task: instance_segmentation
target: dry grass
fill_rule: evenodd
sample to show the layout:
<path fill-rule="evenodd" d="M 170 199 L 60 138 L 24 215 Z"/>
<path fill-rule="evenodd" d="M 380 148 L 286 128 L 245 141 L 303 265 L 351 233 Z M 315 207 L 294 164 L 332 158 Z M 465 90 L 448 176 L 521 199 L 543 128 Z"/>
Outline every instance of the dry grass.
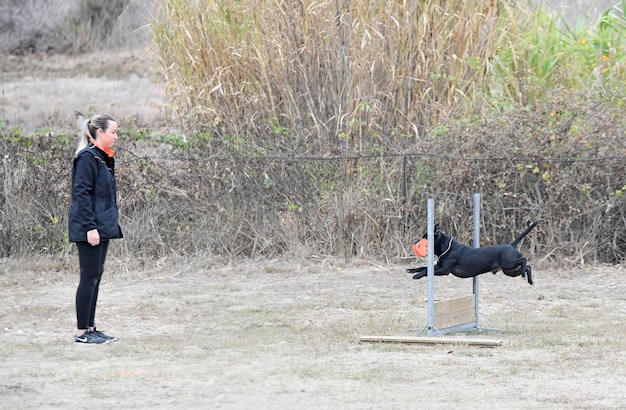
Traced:
<path fill-rule="evenodd" d="M 497 19 L 498 14 L 513 12 L 488 0 L 448 3 L 444 11 L 439 1 L 413 2 L 384 1 L 374 4 L 362 1 L 343 4 L 332 1 L 310 2 L 252 2 L 228 1 L 197 4 L 184 1 L 158 1 L 160 11 L 153 25 L 158 54 L 168 80 L 169 97 L 180 113 L 188 116 L 194 129 L 208 130 L 221 137 L 234 136 L 265 145 L 275 144 L 287 149 L 302 150 L 308 146 L 319 153 L 346 147 L 367 152 L 379 145 L 406 146 L 408 137 L 421 136 L 426 128 L 444 119 L 466 115 L 480 109 L 481 101 L 477 99 L 486 69 L 485 65 L 494 52 L 498 33 L 506 31 L 505 19 Z"/>
<path fill-rule="evenodd" d="M 219 139 L 245 141 L 247 148 L 293 153 L 370 152 L 399 152 L 417 149 L 435 128 L 455 119 L 497 116 L 513 108 L 531 109 L 555 96 L 566 98 L 578 93 L 623 94 L 625 13 L 616 7 L 588 25 L 567 25 L 563 20 L 526 2 L 496 2 L 489 0 L 446 2 L 435 0 L 416 2 L 388 0 L 378 2 L 358 1 L 343 4 L 328 0 L 315 2 L 234 1 L 196 3 L 181 1 L 157 1 L 159 11 L 153 24 L 157 54 L 165 74 L 170 100 L 191 129 L 210 132 Z"/>
<path fill-rule="evenodd" d="M 378 266 L 363 260 L 347 266 L 336 260 L 244 262 L 233 265 L 204 259 L 164 260 L 142 267 L 133 262 L 112 258 L 101 291 L 98 326 L 123 338 L 119 343 L 99 347 L 74 346 L 71 341 L 73 322 L 73 294 L 76 284 L 75 262 L 4 260 L 0 262 L 1 297 L 4 302 L 1 309 L 0 357 L 5 365 L 0 372 L 0 390 L 3 406 L 24 408 L 71 407 L 78 399 L 102 407 L 147 408 L 328 408 L 438 408 L 495 406 L 500 408 L 593 409 L 619 409 L 626 398 L 622 387 L 626 381 L 624 332 L 625 288 L 620 267 L 562 271 L 548 268 L 536 270 L 536 287 L 500 274 L 481 277 L 481 310 L 484 321 L 504 332 L 479 336 L 504 339 L 502 348 L 488 349 L 463 346 L 425 346 L 390 344 L 358 344 L 358 337 L 369 333 L 407 335 L 426 324 L 426 281 L 411 281 L 401 265 Z M 471 283 L 454 277 L 437 278 L 436 297 L 453 297 L 471 291 Z"/>
<path fill-rule="evenodd" d="M 122 123 L 148 127 L 154 132 L 165 132 L 170 123 L 169 118 L 171 110 L 165 98 L 165 93 L 157 81 L 158 73 L 154 68 L 154 58 L 145 48 L 131 51 L 96 53 L 89 53 L 78 56 L 51 55 L 47 56 L 31 55 L 22 57 L 7 56 L 0 59 L 0 129 L 19 129 L 26 134 L 41 131 L 56 133 L 77 131 L 74 111 L 78 110 L 88 115 L 104 112 L 108 113 Z"/>

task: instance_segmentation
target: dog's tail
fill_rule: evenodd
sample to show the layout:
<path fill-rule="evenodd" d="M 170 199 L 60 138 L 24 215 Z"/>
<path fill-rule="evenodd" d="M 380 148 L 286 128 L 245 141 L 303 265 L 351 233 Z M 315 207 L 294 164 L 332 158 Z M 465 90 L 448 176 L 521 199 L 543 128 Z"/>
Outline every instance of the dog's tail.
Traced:
<path fill-rule="evenodd" d="M 518 243 L 537 225 L 539 221 L 534 221 L 526 230 L 516 237 L 514 241 L 512 242 L 511 243 L 512 246 L 517 247 Z"/>

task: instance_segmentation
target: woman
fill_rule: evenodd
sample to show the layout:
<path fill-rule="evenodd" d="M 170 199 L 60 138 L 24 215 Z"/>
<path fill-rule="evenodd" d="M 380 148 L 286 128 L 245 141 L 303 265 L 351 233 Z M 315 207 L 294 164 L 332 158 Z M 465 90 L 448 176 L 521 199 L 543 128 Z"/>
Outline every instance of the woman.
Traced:
<path fill-rule="evenodd" d="M 84 121 L 72 170 L 72 201 L 69 211 L 68 226 L 69 242 L 75 242 L 78 250 L 80 270 L 80 279 L 76 295 L 77 332 L 75 338 L 75 343 L 88 344 L 103 344 L 116 339 L 97 330 L 95 324 L 95 314 L 99 288 L 110 239 L 123 237 L 118 221 L 117 196 L 112 145 L 116 144 L 118 127 L 114 119 L 106 115 L 97 115 Z"/>

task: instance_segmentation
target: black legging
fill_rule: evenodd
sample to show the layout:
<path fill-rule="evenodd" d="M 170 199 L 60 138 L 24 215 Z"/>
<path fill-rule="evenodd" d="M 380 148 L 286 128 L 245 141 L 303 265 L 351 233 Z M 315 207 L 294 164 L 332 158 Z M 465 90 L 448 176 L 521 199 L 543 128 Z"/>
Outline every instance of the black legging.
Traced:
<path fill-rule="evenodd" d="M 95 326 L 95 314 L 99 287 L 104 268 L 109 242 L 108 240 L 102 240 L 100 244 L 96 246 L 92 246 L 87 242 L 76 242 L 79 256 L 80 274 L 80 280 L 76 294 L 76 303 L 77 329 L 87 329 Z"/>

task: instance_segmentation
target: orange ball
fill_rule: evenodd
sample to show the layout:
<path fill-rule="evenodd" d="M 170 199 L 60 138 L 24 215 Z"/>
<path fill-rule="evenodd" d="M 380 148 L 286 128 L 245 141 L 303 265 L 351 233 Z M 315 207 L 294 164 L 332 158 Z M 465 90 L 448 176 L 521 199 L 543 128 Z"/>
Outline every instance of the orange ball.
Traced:
<path fill-rule="evenodd" d="M 428 240 L 426 239 L 422 239 L 419 241 L 414 243 L 412 247 L 413 250 L 415 254 L 419 257 L 423 257 L 427 256 L 428 252 Z"/>

